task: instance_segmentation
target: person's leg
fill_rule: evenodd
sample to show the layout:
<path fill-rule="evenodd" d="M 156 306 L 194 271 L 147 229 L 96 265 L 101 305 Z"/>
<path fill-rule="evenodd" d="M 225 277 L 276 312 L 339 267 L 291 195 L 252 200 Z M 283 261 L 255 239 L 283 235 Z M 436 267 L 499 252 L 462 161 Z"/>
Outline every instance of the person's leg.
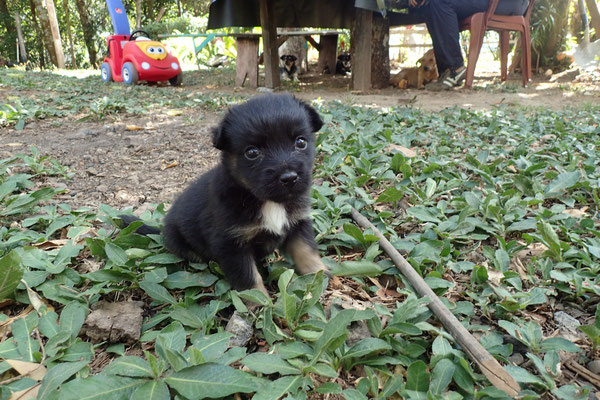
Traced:
<path fill-rule="evenodd" d="M 464 62 L 459 40 L 459 21 L 477 12 L 484 11 L 488 8 L 488 0 L 430 0 L 429 4 L 423 9 L 423 14 L 433 43 L 436 60 L 440 74 L 440 79 L 445 82 L 447 80 L 446 85 L 451 87 L 456 86 L 464 79 Z M 451 70 L 449 75 L 443 73 L 446 69 Z"/>

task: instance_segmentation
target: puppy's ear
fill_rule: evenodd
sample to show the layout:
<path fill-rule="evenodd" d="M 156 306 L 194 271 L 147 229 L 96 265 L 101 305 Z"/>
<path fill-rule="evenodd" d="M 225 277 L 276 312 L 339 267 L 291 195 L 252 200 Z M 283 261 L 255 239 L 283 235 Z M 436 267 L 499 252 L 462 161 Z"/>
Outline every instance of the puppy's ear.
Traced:
<path fill-rule="evenodd" d="M 291 57 L 292 61 L 296 61 L 297 59 L 297 57 L 293 55 Z"/>
<path fill-rule="evenodd" d="M 285 60 L 286 55 L 283 55 L 281 56 L 280 57 L 281 60 Z"/>
<path fill-rule="evenodd" d="M 213 141 L 213 146 L 218 149 L 221 150 L 225 150 L 228 148 L 229 144 L 223 123 L 218 126 L 212 129 Z"/>
<path fill-rule="evenodd" d="M 301 106 L 305 109 L 309 117 L 311 128 L 313 132 L 316 132 L 320 130 L 324 123 L 315 109 L 311 106 L 301 101 L 300 102 Z"/>

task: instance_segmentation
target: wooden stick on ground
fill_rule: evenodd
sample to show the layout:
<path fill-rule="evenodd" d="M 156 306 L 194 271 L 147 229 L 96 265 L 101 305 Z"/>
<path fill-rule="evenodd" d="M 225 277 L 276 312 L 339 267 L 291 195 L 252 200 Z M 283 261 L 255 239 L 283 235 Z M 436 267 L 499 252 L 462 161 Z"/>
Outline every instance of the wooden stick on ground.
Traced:
<path fill-rule="evenodd" d="M 375 234 L 380 240 L 379 245 L 390 257 L 394 263 L 421 297 L 428 296 L 431 300 L 428 306 L 470 358 L 477 363 L 484 374 L 494 386 L 503 391 L 513 398 L 517 396 L 520 390 L 519 384 L 515 380 L 500 364 L 471 334 L 442 302 L 424 280 L 373 224 L 356 210 L 352 208 L 352 217 L 363 228 L 371 228 Z"/>

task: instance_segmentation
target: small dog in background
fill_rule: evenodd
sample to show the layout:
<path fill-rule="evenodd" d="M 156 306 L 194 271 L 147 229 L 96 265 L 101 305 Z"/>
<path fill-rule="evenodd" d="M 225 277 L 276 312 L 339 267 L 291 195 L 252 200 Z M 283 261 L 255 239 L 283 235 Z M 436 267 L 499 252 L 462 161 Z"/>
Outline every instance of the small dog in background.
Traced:
<path fill-rule="evenodd" d="M 217 262 L 233 288 L 239 290 L 255 288 L 267 292 L 257 266 L 278 247 L 290 255 L 299 274 L 313 273 L 323 270 L 329 275 L 318 253 L 310 217 L 310 192 L 316 140 L 315 134 L 324 124 L 314 108 L 289 94 L 270 94 L 257 97 L 231 108 L 213 132 L 213 145 L 222 152 L 221 162 L 211 170 L 202 175 L 179 196 L 166 215 L 162 232 L 166 246 L 173 253 L 192 262 L 213 260 Z M 136 231 L 141 234 L 159 234 L 158 229 L 144 225 Z M 132 216 L 120 216 L 126 225 L 137 219 Z"/>
<path fill-rule="evenodd" d="M 417 62 L 417 67 L 412 67 L 403 69 L 397 74 L 391 78 L 390 83 L 392 86 L 396 86 L 402 89 L 411 88 L 417 88 L 422 89 L 428 83 L 438 79 L 438 71 L 434 53 L 432 49 L 429 49 Z"/>
<path fill-rule="evenodd" d="M 335 73 L 344 76 L 351 72 L 351 58 L 350 54 L 346 53 L 343 53 L 337 56 L 336 69 Z"/>
<path fill-rule="evenodd" d="M 283 61 L 283 65 L 280 69 L 280 76 L 282 80 L 287 80 L 298 81 L 298 75 L 296 63 L 297 57 L 293 55 L 283 55 L 279 58 Z"/>

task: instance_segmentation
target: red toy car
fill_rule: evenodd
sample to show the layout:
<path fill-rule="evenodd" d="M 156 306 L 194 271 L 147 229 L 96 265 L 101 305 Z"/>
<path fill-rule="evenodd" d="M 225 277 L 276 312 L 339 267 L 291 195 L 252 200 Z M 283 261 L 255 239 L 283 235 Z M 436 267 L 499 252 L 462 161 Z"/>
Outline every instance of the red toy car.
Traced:
<path fill-rule="evenodd" d="M 176 87 L 182 83 L 182 74 L 181 67 L 177 58 L 168 52 L 164 44 L 151 40 L 145 31 L 136 31 L 129 35 L 112 35 L 107 38 L 108 55 L 101 67 L 101 78 L 103 82 L 115 81 L 133 85 L 140 81 L 156 82 L 161 81 L 168 81 Z"/>

